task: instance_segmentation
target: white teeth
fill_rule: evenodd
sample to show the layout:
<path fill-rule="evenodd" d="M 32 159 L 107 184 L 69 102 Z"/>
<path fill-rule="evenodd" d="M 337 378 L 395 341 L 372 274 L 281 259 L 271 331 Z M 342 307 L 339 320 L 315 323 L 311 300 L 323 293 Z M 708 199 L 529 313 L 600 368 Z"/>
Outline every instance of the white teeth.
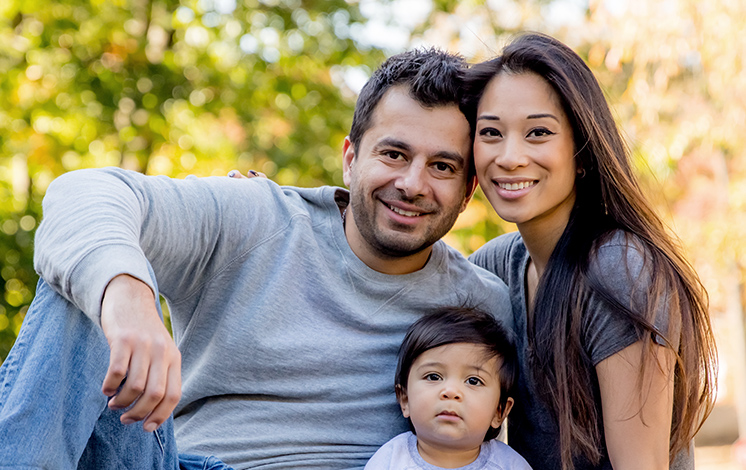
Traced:
<path fill-rule="evenodd" d="M 418 212 L 407 211 L 393 206 L 387 205 L 391 210 L 398 214 L 403 215 L 409 217 L 413 217 L 421 215 L 421 214 L 422 213 Z"/>
<path fill-rule="evenodd" d="M 527 182 L 513 183 L 498 183 L 499 187 L 506 190 L 518 190 L 527 188 L 532 186 L 537 182 L 533 181 L 525 181 Z"/>

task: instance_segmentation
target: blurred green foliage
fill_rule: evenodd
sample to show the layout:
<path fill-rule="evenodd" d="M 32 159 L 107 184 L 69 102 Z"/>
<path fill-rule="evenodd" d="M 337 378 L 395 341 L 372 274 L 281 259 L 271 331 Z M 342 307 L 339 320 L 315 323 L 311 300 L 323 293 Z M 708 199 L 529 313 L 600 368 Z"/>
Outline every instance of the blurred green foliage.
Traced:
<path fill-rule="evenodd" d="M 3 289 L 0 298 L 0 361 L 8 355 L 33 295 L 37 278 L 32 266 L 33 232 L 41 218 L 41 200 L 49 183 L 61 173 L 83 167 L 119 166 L 148 173 L 181 177 L 188 175 L 224 175 L 232 168 L 260 170 L 279 183 L 306 186 L 325 184 L 342 185 L 341 144 L 350 127 L 357 87 L 390 52 L 352 39 L 367 21 L 355 2 L 340 0 L 309 1 L 291 0 L 112 0 L 3 0 L 0 5 L 0 260 Z M 468 223 L 452 233 L 450 241 L 470 251 L 500 231 L 496 223 L 472 218 L 480 235 L 474 235 Z M 470 214 L 482 216 L 486 211 L 477 206 Z"/>
<path fill-rule="evenodd" d="M 4 290 L 0 300 L 0 359 L 6 356 L 17 334 L 26 309 L 33 296 L 36 277 L 32 265 L 32 233 L 41 217 L 41 199 L 50 181 L 59 174 L 76 168 L 115 165 L 150 173 L 174 176 L 224 174 L 231 169 L 260 169 L 279 182 L 302 185 L 341 184 L 341 142 L 349 129 L 355 94 L 346 89 L 345 78 L 349 71 L 368 71 L 382 60 L 385 53 L 374 49 L 360 50 L 348 33 L 365 18 L 346 1 L 246 0 L 234 5 L 231 1 L 75 0 L 52 2 L 37 0 L 4 0 L 0 6 L 0 255 Z"/>

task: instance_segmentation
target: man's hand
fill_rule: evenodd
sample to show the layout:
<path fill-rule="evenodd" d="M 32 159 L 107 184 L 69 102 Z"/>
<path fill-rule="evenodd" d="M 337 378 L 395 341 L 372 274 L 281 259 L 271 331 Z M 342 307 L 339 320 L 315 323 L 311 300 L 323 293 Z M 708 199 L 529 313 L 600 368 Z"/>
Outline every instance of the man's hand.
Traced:
<path fill-rule="evenodd" d="M 142 428 L 150 433 L 167 420 L 178 403 L 181 395 L 181 356 L 167 329 L 159 317 L 153 292 L 148 285 L 137 279 L 127 275 L 121 275 L 114 278 L 107 286 L 102 303 L 101 321 L 103 330 L 111 350 L 109 367 L 101 391 L 108 396 L 115 396 L 108 402 L 111 409 L 122 409 L 134 404 L 121 418 L 121 423 L 128 424 L 145 419 Z"/>

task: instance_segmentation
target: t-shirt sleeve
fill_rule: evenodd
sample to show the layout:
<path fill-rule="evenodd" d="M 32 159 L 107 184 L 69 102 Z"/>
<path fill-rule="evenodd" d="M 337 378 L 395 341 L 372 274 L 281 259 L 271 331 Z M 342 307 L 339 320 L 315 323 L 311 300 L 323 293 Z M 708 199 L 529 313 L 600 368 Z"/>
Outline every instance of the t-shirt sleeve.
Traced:
<path fill-rule="evenodd" d="M 596 282 L 620 303 L 632 311 L 642 315 L 647 307 L 649 289 L 653 274 L 649 258 L 641 243 L 630 236 L 619 233 L 613 236 L 611 240 L 599 247 L 596 257 L 590 261 L 588 275 L 592 282 Z M 594 291 L 589 297 L 583 321 L 583 340 L 591 361 L 595 365 L 641 339 L 646 332 L 618 308 Z M 668 328 L 669 315 L 667 299 L 658 299 L 654 324 L 659 331 L 666 332 Z"/>

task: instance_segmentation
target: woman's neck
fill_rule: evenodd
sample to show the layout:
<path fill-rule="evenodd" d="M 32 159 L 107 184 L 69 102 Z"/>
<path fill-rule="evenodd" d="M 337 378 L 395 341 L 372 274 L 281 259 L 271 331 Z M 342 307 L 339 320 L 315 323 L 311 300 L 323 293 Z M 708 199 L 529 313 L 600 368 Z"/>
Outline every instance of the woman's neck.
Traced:
<path fill-rule="evenodd" d="M 545 227 L 537 227 L 538 224 L 532 224 L 528 226 L 522 224 L 518 227 L 524 244 L 529 254 L 529 261 L 525 275 L 525 295 L 526 311 L 530 313 L 532 311 L 540 280 L 545 270 L 549 260 L 562 234 L 562 231 L 548 229 Z"/>
<path fill-rule="evenodd" d="M 543 275 L 549 260 L 558 242 L 562 235 L 567 224 L 565 223 L 560 226 L 547 227 L 540 223 L 518 224 L 518 229 L 529 254 L 531 260 L 532 268 L 535 272 L 537 279 Z"/>

